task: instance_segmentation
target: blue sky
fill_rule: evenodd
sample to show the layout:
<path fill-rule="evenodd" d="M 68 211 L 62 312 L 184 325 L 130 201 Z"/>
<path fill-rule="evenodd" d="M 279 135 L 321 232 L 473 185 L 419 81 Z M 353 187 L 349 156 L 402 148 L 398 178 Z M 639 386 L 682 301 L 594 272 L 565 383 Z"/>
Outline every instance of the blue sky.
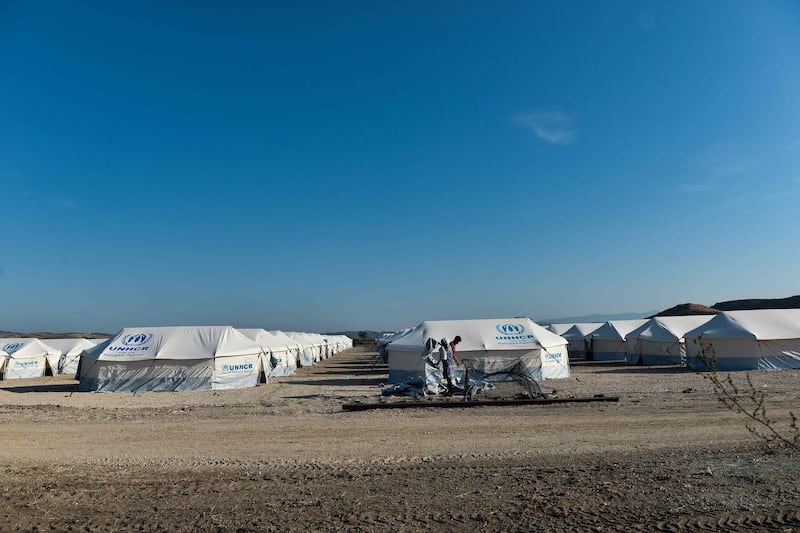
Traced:
<path fill-rule="evenodd" d="M 679 303 L 796 295 L 800 253 L 800 6 L 795 2 L 703 1 L 699 2 L 546 2 L 286 3 L 0 2 L 0 191 L 4 215 L 0 219 L 0 329 L 108 331 L 135 325 L 218 324 L 304 330 L 395 329 L 430 319 L 529 315 L 535 318 L 657 310 Z"/>

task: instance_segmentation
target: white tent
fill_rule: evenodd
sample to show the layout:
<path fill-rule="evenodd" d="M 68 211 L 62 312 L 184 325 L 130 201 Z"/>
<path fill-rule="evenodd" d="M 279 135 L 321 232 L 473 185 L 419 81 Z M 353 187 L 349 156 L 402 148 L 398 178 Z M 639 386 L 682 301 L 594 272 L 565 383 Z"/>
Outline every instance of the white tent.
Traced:
<path fill-rule="evenodd" d="M 796 369 L 800 368 L 800 309 L 765 310 L 731 311 L 719 314 L 703 325 L 685 334 L 688 363 L 695 368 L 707 368 L 712 354 L 707 354 L 705 362 L 699 357 L 702 346 L 711 347 L 716 358 L 716 369 L 722 371 Z"/>
<path fill-rule="evenodd" d="M 563 336 L 564 333 L 573 327 L 576 323 L 554 323 L 546 326 L 546 329 L 558 335 Z"/>
<path fill-rule="evenodd" d="M 352 346 L 352 342 L 349 338 L 344 335 L 330 335 L 325 338 L 332 347 L 332 355 L 338 353 L 347 349 Z"/>
<path fill-rule="evenodd" d="M 219 390 L 257 386 L 262 372 L 263 350 L 258 344 L 230 326 L 184 326 L 180 327 L 157 327 L 125 328 L 109 341 L 83 352 L 78 371 L 80 390 L 111 392 L 163 391 Z"/>
<path fill-rule="evenodd" d="M 462 361 L 472 359 L 482 364 L 486 361 L 508 361 L 530 355 L 535 356 L 541 369 L 540 379 L 568 377 L 570 375 L 567 350 L 567 341 L 527 318 L 502 318 L 496 319 L 429 321 L 422 323 L 388 345 L 389 381 L 393 383 L 402 383 L 414 378 L 425 378 L 425 362 L 422 355 L 427 340 L 447 338 L 451 340 L 457 335 L 463 339 L 457 346 L 457 357 Z"/>
<path fill-rule="evenodd" d="M 43 341 L 47 346 L 54 348 L 58 353 L 58 357 L 48 359 L 48 361 L 54 373 L 63 374 L 68 374 L 75 375 L 77 371 L 80 355 L 84 350 L 89 349 L 97 345 L 101 341 L 98 339 L 68 338 L 62 339 L 47 339 Z"/>
<path fill-rule="evenodd" d="M 387 360 L 387 348 L 390 343 L 410 332 L 413 328 L 409 327 L 390 333 L 384 333 L 380 338 L 376 339 L 376 348 L 381 357 L 384 364 Z"/>
<path fill-rule="evenodd" d="M 331 344 L 334 355 L 344 350 L 345 350 L 344 340 L 341 335 L 326 335 L 326 340 Z"/>
<path fill-rule="evenodd" d="M 295 362 L 295 367 L 300 367 L 301 365 L 302 345 L 295 339 L 290 337 L 284 332 L 280 330 L 268 330 L 268 332 L 274 336 L 279 342 L 283 342 L 289 347 L 290 353 L 294 356 Z"/>
<path fill-rule="evenodd" d="M 329 350 L 329 347 L 327 342 L 323 336 L 317 333 L 305 333 L 312 341 L 318 352 L 319 361 L 320 360 L 326 359 L 332 355 Z"/>
<path fill-rule="evenodd" d="M 337 337 L 339 345 L 339 351 L 344 351 L 353 347 L 353 340 L 349 337 L 345 335 L 339 335 L 335 337 Z"/>
<path fill-rule="evenodd" d="M 279 377 L 294 374 L 297 368 L 296 351 L 293 347 L 293 341 L 287 337 L 281 338 L 261 328 L 251 329 L 245 329 L 239 328 L 239 331 L 260 345 L 264 351 L 265 361 L 262 363 L 265 368 L 271 368 L 271 376 Z"/>
<path fill-rule="evenodd" d="M 300 366 L 304 367 L 311 366 L 320 360 L 320 354 L 319 347 L 314 339 L 305 333 L 301 332 L 290 332 L 283 332 L 300 346 Z"/>
<path fill-rule="evenodd" d="M 35 378 L 44 376 L 49 366 L 48 359 L 53 359 L 57 362 L 60 352 L 54 348 L 49 347 L 36 338 L 0 338 L 0 371 L 4 380 L 22 378 Z M 54 374 L 58 371 L 55 366 L 49 370 Z"/>
<path fill-rule="evenodd" d="M 602 323 L 576 323 L 562 333 L 556 333 L 566 339 L 569 343 L 568 347 L 569 353 L 571 359 L 578 358 L 585 358 L 587 354 L 589 342 L 588 337 L 603 325 Z"/>
<path fill-rule="evenodd" d="M 590 350 L 592 354 L 592 359 L 598 361 L 621 361 L 625 359 L 626 350 L 625 343 L 626 334 L 639 327 L 647 321 L 646 319 L 637 319 L 635 320 L 616 320 L 608 321 L 596 330 L 589 336 L 590 342 Z"/>
<path fill-rule="evenodd" d="M 688 315 L 684 316 L 673 316 L 655 317 L 626 335 L 626 364 L 663 365 L 686 363 L 686 346 L 684 340 L 685 333 L 706 323 L 716 315 Z"/>

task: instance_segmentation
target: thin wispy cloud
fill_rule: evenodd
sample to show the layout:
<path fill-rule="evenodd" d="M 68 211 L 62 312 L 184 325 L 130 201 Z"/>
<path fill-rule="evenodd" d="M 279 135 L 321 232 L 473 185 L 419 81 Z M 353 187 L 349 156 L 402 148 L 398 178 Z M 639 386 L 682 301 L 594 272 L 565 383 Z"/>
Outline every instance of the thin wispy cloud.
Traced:
<path fill-rule="evenodd" d="M 698 157 L 696 163 L 703 171 L 716 177 L 721 178 L 743 174 L 751 170 L 754 165 L 754 160 L 750 157 L 745 156 L 748 152 L 747 148 L 736 142 L 726 142 L 713 144 L 704 150 Z"/>
<path fill-rule="evenodd" d="M 687 178 L 692 180 L 677 184 L 677 189 L 683 193 L 697 193 L 710 192 L 731 194 L 735 191 L 753 189 L 760 190 L 761 198 L 770 193 L 765 183 L 790 185 L 797 182 L 794 173 L 800 158 L 800 139 L 791 139 L 782 143 L 778 143 L 768 146 L 751 146 L 735 141 L 712 143 L 689 161 L 690 172 Z"/>
<path fill-rule="evenodd" d="M 697 176 L 693 181 L 680 183 L 677 189 L 683 193 L 699 193 L 719 191 L 735 183 L 754 169 L 757 161 L 742 155 L 747 152 L 737 143 L 726 142 L 712 144 L 694 158 L 692 165 Z"/>
<path fill-rule="evenodd" d="M 710 166 L 710 171 L 716 176 L 722 177 L 743 174 L 749 171 L 752 165 L 752 162 L 745 160 L 734 159 L 736 160 L 732 160 L 719 162 Z"/>
<path fill-rule="evenodd" d="M 564 145 L 568 145 L 576 142 L 577 134 L 574 118 L 570 114 L 555 110 L 539 110 L 535 111 L 516 114 L 512 119 L 514 123 L 533 132 L 538 139 L 549 144 Z"/>

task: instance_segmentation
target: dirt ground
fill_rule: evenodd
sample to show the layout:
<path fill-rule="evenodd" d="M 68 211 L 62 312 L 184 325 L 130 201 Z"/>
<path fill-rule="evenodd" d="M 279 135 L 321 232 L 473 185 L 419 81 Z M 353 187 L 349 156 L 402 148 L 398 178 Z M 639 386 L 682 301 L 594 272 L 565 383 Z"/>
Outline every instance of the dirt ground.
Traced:
<path fill-rule="evenodd" d="M 341 405 L 352 401 L 375 402 L 388 373 L 371 352 L 355 348 L 298 373 L 248 390 L 190 393 L 94 394 L 77 392 L 77 382 L 61 377 L 0 382 L 0 531 L 372 531 L 465 530 L 488 531 L 666 531 L 693 530 L 800 531 L 800 455 L 778 447 L 769 448 L 747 431 L 745 419 L 722 406 L 702 375 L 671 367 L 633 367 L 604 363 L 572 363 L 572 378 L 544 381 L 541 388 L 559 397 L 620 396 L 620 402 L 537 406 L 383 410 L 345 413 Z M 800 413 L 800 371 L 751 373 L 757 388 L 767 392 L 769 414 L 785 427 L 789 409 Z"/>

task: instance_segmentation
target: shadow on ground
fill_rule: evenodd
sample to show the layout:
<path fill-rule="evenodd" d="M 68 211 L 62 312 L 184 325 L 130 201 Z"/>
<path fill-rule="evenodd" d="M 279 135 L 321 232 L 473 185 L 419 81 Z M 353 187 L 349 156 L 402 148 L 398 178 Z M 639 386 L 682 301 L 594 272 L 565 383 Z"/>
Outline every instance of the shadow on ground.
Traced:
<path fill-rule="evenodd" d="M 378 386 L 387 383 L 388 377 L 383 378 L 369 379 L 354 379 L 350 378 L 334 379 L 306 380 L 291 380 L 284 382 L 284 385 L 301 385 L 324 386 L 359 387 L 357 386 Z"/>
<path fill-rule="evenodd" d="M 6 391 L 14 393 L 26 393 L 49 392 L 79 392 L 79 383 L 75 382 L 73 383 L 63 383 L 20 386 L 5 386 L 0 389 Z"/>
<path fill-rule="evenodd" d="M 654 366 L 650 367 L 646 366 L 631 366 L 631 367 L 608 369 L 598 369 L 597 374 L 613 374 L 636 375 L 652 375 L 675 374 L 694 372 L 694 370 L 685 367 L 675 366 Z"/>

